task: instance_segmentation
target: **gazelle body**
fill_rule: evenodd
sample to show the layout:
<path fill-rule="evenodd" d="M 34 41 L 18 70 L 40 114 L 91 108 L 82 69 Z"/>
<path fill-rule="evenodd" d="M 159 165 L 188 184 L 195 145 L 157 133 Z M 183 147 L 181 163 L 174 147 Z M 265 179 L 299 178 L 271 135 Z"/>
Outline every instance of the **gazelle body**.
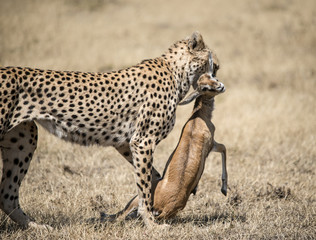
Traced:
<path fill-rule="evenodd" d="M 221 191 L 225 196 L 227 192 L 226 149 L 224 145 L 217 143 L 214 139 L 215 126 L 211 121 L 212 113 L 214 106 L 214 97 L 219 94 L 225 91 L 224 85 L 218 81 L 211 74 L 203 74 L 197 82 L 198 86 L 196 90 L 182 101 L 182 104 L 186 104 L 196 99 L 193 111 L 190 118 L 183 127 L 180 139 L 176 148 L 169 158 L 164 171 L 162 178 L 153 188 L 154 215 L 159 219 L 167 219 L 174 216 L 176 213 L 184 208 L 191 193 L 195 193 L 199 181 L 202 175 L 204 168 L 206 159 L 211 151 L 222 153 L 222 186 Z M 113 215 L 109 215 L 101 214 L 101 218 L 114 219 L 120 216 L 126 216 L 138 207 L 138 198 L 135 196 L 126 206 L 123 210 Z"/>

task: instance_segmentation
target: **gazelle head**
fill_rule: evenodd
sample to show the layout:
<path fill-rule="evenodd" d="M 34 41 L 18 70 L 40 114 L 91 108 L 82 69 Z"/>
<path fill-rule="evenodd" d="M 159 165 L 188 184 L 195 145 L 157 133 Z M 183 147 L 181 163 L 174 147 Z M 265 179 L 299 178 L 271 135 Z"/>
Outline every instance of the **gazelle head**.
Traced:
<path fill-rule="evenodd" d="M 179 104 L 179 105 L 183 105 L 187 104 L 191 102 L 195 99 L 200 96 L 204 96 L 208 98 L 212 98 L 221 93 L 225 92 L 225 88 L 224 84 L 220 82 L 214 77 L 213 72 L 209 72 L 211 73 L 206 73 L 200 76 L 200 77 L 197 82 L 197 87 L 195 91 L 194 91 L 182 100 Z"/>

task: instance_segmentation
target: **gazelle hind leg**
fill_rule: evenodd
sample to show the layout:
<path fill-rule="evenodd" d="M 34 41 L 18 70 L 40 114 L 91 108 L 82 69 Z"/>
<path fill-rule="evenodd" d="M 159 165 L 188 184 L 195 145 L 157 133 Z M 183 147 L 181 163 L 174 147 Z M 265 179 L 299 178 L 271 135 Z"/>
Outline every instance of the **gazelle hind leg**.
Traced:
<path fill-rule="evenodd" d="M 101 222 L 116 221 L 118 220 L 119 221 L 127 219 L 136 219 L 138 216 L 137 209 L 138 211 L 138 196 L 136 195 L 128 202 L 124 209 L 114 214 L 107 214 L 103 212 L 100 213 L 100 220 Z"/>
<path fill-rule="evenodd" d="M 220 152 L 222 156 L 222 184 L 221 191 L 226 197 L 227 193 L 227 185 L 228 177 L 226 165 L 226 149 L 225 145 L 218 143 L 214 141 L 214 145 L 212 151 L 215 152 Z"/>
<path fill-rule="evenodd" d="M 15 222 L 24 227 L 31 225 L 31 219 L 24 213 L 19 204 L 19 188 L 24 177 L 28 170 L 29 165 L 37 145 L 37 128 L 34 122 L 25 122 L 20 124 L 7 133 L 0 142 L 1 153 L 3 164 L 3 169 L 2 178 L 0 186 L 0 208 Z"/>

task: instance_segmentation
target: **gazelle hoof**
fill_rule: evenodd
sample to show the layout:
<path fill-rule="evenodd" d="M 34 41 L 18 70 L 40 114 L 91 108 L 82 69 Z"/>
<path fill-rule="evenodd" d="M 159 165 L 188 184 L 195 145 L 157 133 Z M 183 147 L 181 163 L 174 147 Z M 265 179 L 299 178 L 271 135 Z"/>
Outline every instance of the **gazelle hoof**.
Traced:
<path fill-rule="evenodd" d="M 221 192 L 226 196 L 227 196 L 227 189 L 221 188 Z"/>

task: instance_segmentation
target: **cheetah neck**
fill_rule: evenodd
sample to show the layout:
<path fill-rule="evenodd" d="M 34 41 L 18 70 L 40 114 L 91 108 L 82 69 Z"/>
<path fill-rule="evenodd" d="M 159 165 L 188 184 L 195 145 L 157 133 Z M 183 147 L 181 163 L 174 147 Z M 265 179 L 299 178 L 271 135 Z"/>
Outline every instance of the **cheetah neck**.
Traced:
<path fill-rule="evenodd" d="M 173 56 L 163 55 L 162 59 L 163 59 L 164 63 L 165 61 L 169 67 L 170 72 L 172 73 L 173 79 L 177 88 L 178 96 L 177 102 L 180 102 L 185 96 L 188 92 L 190 88 L 191 84 L 190 78 L 190 74 L 189 64 L 188 60 L 184 57 L 179 57 L 177 58 Z"/>

